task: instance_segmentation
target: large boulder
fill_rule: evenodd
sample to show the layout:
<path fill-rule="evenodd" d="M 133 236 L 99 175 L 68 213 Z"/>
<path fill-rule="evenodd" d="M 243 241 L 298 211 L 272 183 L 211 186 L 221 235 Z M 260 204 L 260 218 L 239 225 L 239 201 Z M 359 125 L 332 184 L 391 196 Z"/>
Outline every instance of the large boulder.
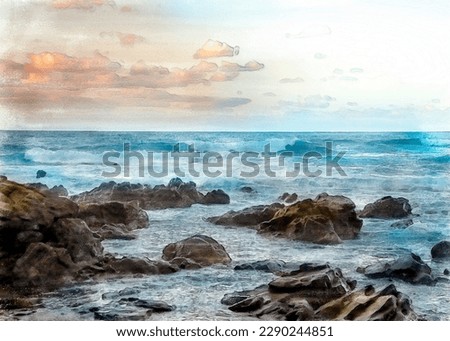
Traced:
<path fill-rule="evenodd" d="M 225 295 L 221 302 L 234 312 L 243 313 L 266 320 L 417 320 L 417 316 L 411 308 L 409 299 L 397 291 L 393 285 L 377 293 L 371 286 L 355 292 L 356 282 L 345 278 L 339 268 L 333 268 L 327 264 L 323 265 L 302 264 L 298 270 L 287 273 L 277 278 L 266 285 L 260 286 L 254 289 Z"/>
<path fill-rule="evenodd" d="M 46 290 L 76 281 L 102 276 L 173 273 L 179 269 L 175 266 L 163 261 L 153 261 L 145 259 L 118 259 L 111 256 L 104 256 L 103 249 L 99 238 L 101 234 L 118 237 L 127 238 L 130 230 L 148 227 L 148 217 L 145 211 L 141 210 L 135 202 L 123 203 L 83 204 L 81 208 L 70 199 L 61 197 L 47 189 L 24 185 L 9 181 L 4 177 L 0 177 L 0 281 L 8 288 L 15 288 L 23 292 Z"/>
<path fill-rule="evenodd" d="M 270 205 L 262 205 L 254 206 L 238 211 L 230 211 L 220 216 L 210 217 L 206 220 L 217 225 L 234 226 L 257 227 L 260 223 L 271 220 L 275 214 L 279 209 L 284 208 L 284 205 L 279 203 L 275 203 Z"/>
<path fill-rule="evenodd" d="M 102 203 L 114 201 L 121 202 L 127 202 L 138 201 L 140 207 L 146 210 L 157 209 L 189 207 L 195 204 L 203 204 L 207 205 L 216 204 L 228 204 L 230 200 L 229 196 L 221 190 L 217 190 L 204 194 L 198 191 L 194 182 L 183 182 L 179 177 L 171 180 L 167 186 L 163 185 L 159 185 L 154 187 L 147 185 L 124 183 L 117 183 L 113 181 L 104 183 L 90 191 L 81 193 L 77 195 L 71 196 L 73 200 L 79 203 Z"/>
<path fill-rule="evenodd" d="M 433 246 L 431 250 L 431 254 L 433 259 L 444 258 L 450 258 L 450 242 L 448 241 L 441 241 Z"/>
<path fill-rule="evenodd" d="M 212 238 L 204 235 L 195 235 L 189 238 L 167 245 L 163 250 L 163 259 L 172 263 L 179 264 L 184 264 L 190 261 L 195 263 L 202 267 L 209 266 L 215 264 L 227 264 L 231 262 L 231 259 L 224 247 Z"/>
<path fill-rule="evenodd" d="M 333 196 L 323 193 L 316 197 L 314 200 L 310 199 L 303 200 L 278 210 L 271 220 L 263 223 L 259 227 L 259 233 L 275 236 L 321 244 L 337 244 L 342 242 L 342 240 L 356 238 L 359 233 L 362 226 L 362 221 L 356 216 L 355 205 L 349 198 L 342 196 Z"/>
<path fill-rule="evenodd" d="M 403 256 L 392 262 L 386 263 L 379 263 L 368 266 L 364 268 L 358 268 L 358 271 L 370 278 L 395 278 L 414 284 L 434 285 L 437 280 L 433 277 L 431 268 L 426 264 L 422 260 L 418 255 L 412 253 L 407 255 Z"/>
<path fill-rule="evenodd" d="M 359 215 L 362 218 L 394 219 L 404 218 L 411 215 L 412 209 L 409 203 L 408 199 L 402 197 L 394 198 L 391 196 L 386 196 L 372 203 L 366 205 Z"/>

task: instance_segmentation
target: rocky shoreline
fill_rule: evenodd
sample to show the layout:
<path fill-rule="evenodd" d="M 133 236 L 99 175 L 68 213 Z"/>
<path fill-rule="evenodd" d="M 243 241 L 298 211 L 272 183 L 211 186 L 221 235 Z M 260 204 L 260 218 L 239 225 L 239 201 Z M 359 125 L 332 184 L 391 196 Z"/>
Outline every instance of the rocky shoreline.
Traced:
<path fill-rule="evenodd" d="M 197 190 L 195 183 L 173 178 L 168 185 L 151 186 L 136 184 L 111 182 L 102 184 L 90 191 L 71 196 L 63 186 L 48 187 L 41 184 L 19 184 L 1 176 L 0 181 L 0 282 L 0 311 L 32 307 L 41 293 L 84 281 L 103 281 L 113 277 L 160 275 L 217 265 L 229 266 L 232 261 L 224 245 L 206 235 L 197 235 L 181 240 L 175 240 L 164 248 L 160 259 L 117 257 L 104 252 L 102 241 L 108 239 L 130 240 L 136 238 L 136 230 L 151 228 L 151 222 L 147 211 L 205 205 L 226 205 L 230 203 L 230 196 L 219 188 L 205 194 Z M 394 285 L 376 289 L 376 284 L 357 289 L 356 283 L 344 276 L 339 268 L 333 268 L 327 264 L 287 264 L 281 261 L 262 261 L 235 266 L 235 271 L 263 271 L 275 273 L 278 277 L 266 285 L 249 291 L 227 295 L 222 301 L 233 312 L 263 319 L 284 320 L 414 320 L 423 318 L 413 311 L 409 298 L 397 291 Z M 211 224 L 254 229 L 261 235 L 271 238 L 281 238 L 323 245 L 341 244 L 350 239 L 358 238 L 365 219 L 403 220 L 405 225 L 414 216 L 408 200 L 403 198 L 384 197 L 367 205 L 359 213 L 351 198 L 323 193 L 312 199 L 299 200 L 299 195 L 285 193 L 278 202 L 246 208 L 207 218 Z M 431 268 L 416 255 L 412 254 L 390 263 L 369 265 L 355 270 L 374 280 L 378 278 L 394 278 L 416 285 L 433 285 L 446 278 L 432 273 Z M 147 319 L 152 314 L 177 309 L 170 302 L 144 301 L 137 297 L 120 297 L 117 305 L 129 305 L 142 310 L 141 314 L 131 316 L 93 311 L 96 320 Z M 441 241 L 430 251 L 434 259 L 444 260 L 450 257 L 450 241 Z"/>

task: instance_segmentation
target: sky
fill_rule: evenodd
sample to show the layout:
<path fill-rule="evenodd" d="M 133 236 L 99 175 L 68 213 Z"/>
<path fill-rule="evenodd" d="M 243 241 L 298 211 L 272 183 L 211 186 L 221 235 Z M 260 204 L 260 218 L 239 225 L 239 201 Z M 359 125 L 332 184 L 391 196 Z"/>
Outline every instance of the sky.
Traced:
<path fill-rule="evenodd" d="M 2 0 L 0 4 L 0 129 L 84 130 L 303 131 L 450 131 L 450 3 L 446 0 L 423 1 L 419 0 L 397 1 L 374 0 L 220 1 L 167 0 L 163 1 L 111 0 L 50 0 L 46 1 Z"/>

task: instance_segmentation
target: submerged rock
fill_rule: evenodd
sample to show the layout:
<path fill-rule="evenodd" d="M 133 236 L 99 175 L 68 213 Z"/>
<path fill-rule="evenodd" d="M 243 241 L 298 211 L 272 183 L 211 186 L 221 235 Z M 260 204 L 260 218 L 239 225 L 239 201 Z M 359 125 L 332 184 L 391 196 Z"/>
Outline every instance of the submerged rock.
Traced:
<path fill-rule="evenodd" d="M 340 243 L 345 239 L 353 239 L 357 237 L 362 226 L 362 221 L 356 216 L 355 205 L 349 198 L 342 196 L 331 196 L 325 193 L 316 197 L 314 200 L 310 199 L 303 200 L 278 210 L 271 220 L 263 223 L 259 227 L 259 233 L 287 238 L 295 240 L 299 240 L 321 244 L 336 244 Z"/>
<path fill-rule="evenodd" d="M 411 214 L 412 210 L 410 205 L 408 199 L 402 197 L 394 198 L 390 196 L 387 196 L 365 206 L 361 213 L 358 215 L 362 218 L 394 219 L 402 218 L 407 217 Z"/>
<path fill-rule="evenodd" d="M 440 258 L 450 258 L 450 242 L 448 241 L 441 241 L 433 246 L 431 250 L 431 254 L 433 259 Z"/>
<path fill-rule="evenodd" d="M 406 220 L 401 220 L 391 224 L 390 226 L 399 229 L 405 229 L 414 224 L 413 220 L 411 219 L 404 219 Z"/>
<path fill-rule="evenodd" d="M 184 262 L 190 263 L 191 261 L 197 264 L 201 267 L 209 266 L 215 264 L 227 264 L 231 262 L 231 259 L 224 247 L 212 238 L 204 235 L 195 235 L 191 237 L 168 245 L 163 250 L 163 259 L 172 263 L 181 264 Z M 184 261 L 186 259 L 189 261 Z"/>
<path fill-rule="evenodd" d="M 47 174 L 48 173 L 43 170 L 38 170 L 36 174 L 36 177 L 37 179 L 45 177 Z"/>
<path fill-rule="evenodd" d="M 234 226 L 257 227 L 260 223 L 271 220 L 276 212 L 280 209 L 284 207 L 284 205 L 277 203 L 269 205 L 262 205 L 254 206 L 238 211 L 230 211 L 226 213 L 221 216 L 207 218 L 207 221 L 219 225 Z"/>
<path fill-rule="evenodd" d="M 327 264 L 321 265 L 303 264 L 296 270 L 277 278 L 266 285 L 250 290 L 225 295 L 221 302 L 228 306 L 230 310 L 251 315 L 266 320 L 417 320 L 417 316 L 411 308 L 409 299 L 397 291 L 393 285 L 389 286 L 378 292 L 371 286 L 354 292 L 357 283 L 344 277 L 340 269 L 331 267 Z"/>
<path fill-rule="evenodd" d="M 72 197 L 73 200 L 79 203 L 102 203 L 114 201 L 115 202 L 128 202 L 137 201 L 140 207 L 146 210 L 157 209 L 189 207 L 195 204 L 202 204 L 206 205 L 219 204 L 228 204 L 230 200 L 229 196 L 221 190 L 214 190 L 205 194 L 197 191 L 195 183 L 191 182 L 185 183 L 179 177 L 171 180 L 167 186 L 163 185 L 152 187 L 147 185 L 124 183 L 116 183 L 112 181 L 108 183 L 104 183 L 90 191 L 81 193 Z"/>
<path fill-rule="evenodd" d="M 358 271 L 370 278 L 396 278 L 412 284 L 434 285 L 437 280 L 433 277 L 431 268 L 423 262 L 421 258 L 413 253 L 411 254 L 401 257 L 394 261 L 389 263 L 380 263 L 368 266 L 364 268 L 358 268 Z"/>

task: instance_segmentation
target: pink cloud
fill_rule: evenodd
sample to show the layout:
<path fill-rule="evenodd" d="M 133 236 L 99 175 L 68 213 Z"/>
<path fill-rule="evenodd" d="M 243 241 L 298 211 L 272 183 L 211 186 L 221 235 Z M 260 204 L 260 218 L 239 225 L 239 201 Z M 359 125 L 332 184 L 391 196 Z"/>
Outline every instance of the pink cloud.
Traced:
<path fill-rule="evenodd" d="M 239 53 L 239 46 L 234 47 L 234 48 L 227 44 L 222 42 L 212 40 L 208 40 L 201 48 L 197 50 L 193 57 L 196 59 L 205 59 L 219 57 L 231 57 Z"/>

